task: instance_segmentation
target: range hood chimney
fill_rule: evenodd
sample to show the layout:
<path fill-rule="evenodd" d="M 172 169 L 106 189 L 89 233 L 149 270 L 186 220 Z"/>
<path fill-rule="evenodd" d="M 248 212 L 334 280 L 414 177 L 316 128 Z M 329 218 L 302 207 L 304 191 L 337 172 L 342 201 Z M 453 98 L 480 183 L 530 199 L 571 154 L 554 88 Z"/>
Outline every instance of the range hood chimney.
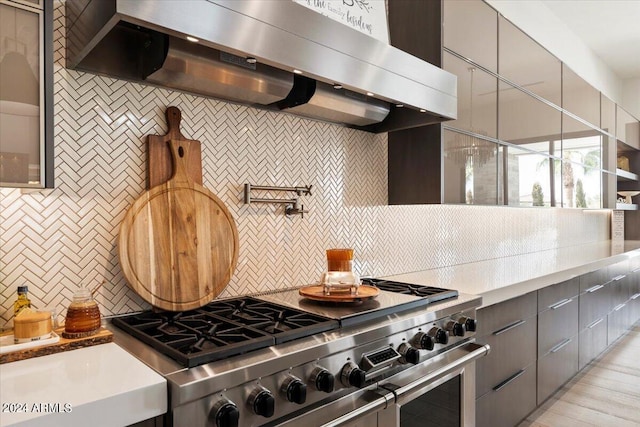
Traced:
<path fill-rule="evenodd" d="M 71 68 L 175 89 L 272 110 L 279 110 L 372 132 L 384 132 L 435 123 L 456 118 L 457 108 L 455 76 L 396 48 L 321 15 L 290 0 L 67 0 L 67 66 Z"/>

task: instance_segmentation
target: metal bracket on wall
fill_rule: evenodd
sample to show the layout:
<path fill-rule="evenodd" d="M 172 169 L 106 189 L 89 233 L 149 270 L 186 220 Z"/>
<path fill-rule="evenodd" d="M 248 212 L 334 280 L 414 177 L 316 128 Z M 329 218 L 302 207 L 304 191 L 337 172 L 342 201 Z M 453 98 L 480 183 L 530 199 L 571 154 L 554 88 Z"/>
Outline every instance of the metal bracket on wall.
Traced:
<path fill-rule="evenodd" d="M 244 204 L 259 203 L 285 204 L 285 213 L 287 216 L 296 215 L 300 215 L 304 219 L 304 214 L 308 212 L 300 202 L 299 197 L 305 195 L 311 195 L 311 190 L 312 186 L 298 187 L 259 186 L 246 183 L 244 186 Z M 264 191 L 293 192 L 299 196 L 289 199 L 263 198 L 251 197 L 251 190 Z"/>

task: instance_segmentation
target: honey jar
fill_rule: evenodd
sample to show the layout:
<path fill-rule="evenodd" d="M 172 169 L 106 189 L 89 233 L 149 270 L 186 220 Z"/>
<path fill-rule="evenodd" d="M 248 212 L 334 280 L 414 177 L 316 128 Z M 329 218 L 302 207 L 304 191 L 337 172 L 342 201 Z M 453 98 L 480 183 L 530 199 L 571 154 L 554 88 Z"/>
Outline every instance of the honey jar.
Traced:
<path fill-rule="evenodd" d="M 101 317 L 99 308 L 92 296 L 92 294 L 87 288 L 81 288 L 74 294 L 72 302 L 68 308 L 65 323 L 65 329 L 62 335 L 66 338 L 80 338 L 90 336 L 96 334 L 99 330 L 101 326 Z"/>

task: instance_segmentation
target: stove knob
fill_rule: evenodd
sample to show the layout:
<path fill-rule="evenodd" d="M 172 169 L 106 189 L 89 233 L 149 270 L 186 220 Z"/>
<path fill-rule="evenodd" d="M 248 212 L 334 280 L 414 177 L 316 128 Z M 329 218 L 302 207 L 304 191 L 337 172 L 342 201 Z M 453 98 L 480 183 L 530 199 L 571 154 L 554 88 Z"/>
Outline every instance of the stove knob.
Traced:
<path fill-rule="evenodd" d="M 451 321 L 447 323 L 446 328 L 449 332 L 450 335 L 455 336 L 463 337 L 465 334 L 465 328 L 463 324 L 453 321 Z"/>
<path fill-rule="evenodd" d="M 414 345 L 420 349 L 433 350 L 435 344 L 448 344 L 448 334 L 443 330 L 437 327 L 433 327 L 426 333 L 420 332 L 415 335 L 413 339 Z"/>
<path fill-rule="evenodd" d="M 364 387 L 366 380 L 366 372 L 358 367 L 355 363 L 349 362 L 342 368 L 341 375 L 341 383 L 347 387 L 352 386 L 359 388 Z"/>
<path fill-rule="evenodd" d="M 402 343 L 398 349 L 398 351 L 402 356 L 401 363 L 408 363 L 415 364 L 419 363 L 420 357 L 420 353 L 418 349 L 406 343 Z"/>
<path fill-rule="evenodd" d="M 255 414 L 260 415 L 264 417 L 270 417 L 274 414 L 275 406 L 275 401 L 274 397 L 271 392 L 267 389 L 260 386 L 253 390 L 249 397 L 248 403 L 252 407 Z"/>
<path fill-rule="evenodd" d="M 334 388 L 335 379 L 333 374 L 332 374 L 324 368 L 320 367 L 316 367 L 312 372 L 310 379 L 310 382 L 315 385 L 316 389 L 323 392 L 328 393 L 333 392 Z"/>
<path fill-rule="evenodd" d="M 414 336 L 413 341 L 418 349 L 433 350 L 435 342 L 434 338 L 426 333 L 420 332 Z"/>
<path fill-rule="evenodd" d="M 447 332 L 439 328 L 434 327 L 429 333 L 433 333 L 434 339 L 436 343 L 443 344 L 447 344 L 448 342 L 448 336 Z"/>
<path fill-rule="evenodd" d="M 463 317 L 458 320 L 458 322 L 464 325 L 466 330 L 472 332 L 476 332 L 477 322 L 475 319 L 468 317 Z"/>
<path fill-rule="evenodd" d="M 238 427 L 239 423 L 239 411 L 236 405 L 228 399 L 221 399 L 213 407 L 210 413 L 210 419 L 216 422 L 215 423 L 216 427 Z"/>
<path fill-rule="evenodd" d="M 306 400 L 307 387 L 300 379 L 294 376 L 290 375 L 285 380 L 283 383 L 282 388 L 283 393 L 286 395 L 288 401 L 298 404 L 303 404 Z"/>

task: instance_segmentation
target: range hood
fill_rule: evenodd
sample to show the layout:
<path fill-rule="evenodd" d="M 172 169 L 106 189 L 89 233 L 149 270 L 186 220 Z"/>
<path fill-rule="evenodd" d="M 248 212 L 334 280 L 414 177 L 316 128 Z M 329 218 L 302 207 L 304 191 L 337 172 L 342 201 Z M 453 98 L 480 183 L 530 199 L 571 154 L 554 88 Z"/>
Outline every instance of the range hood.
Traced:
<path fill-rule="evenodd" d="M 321 15 L 290 0 L 67 0 L 67 67 L 118 78 L 146 83 L 272 110 L 283 111 L 373 132 L 384 132 L 435 123 L 457 118 L 456 76 L 396 48 Z"/>

